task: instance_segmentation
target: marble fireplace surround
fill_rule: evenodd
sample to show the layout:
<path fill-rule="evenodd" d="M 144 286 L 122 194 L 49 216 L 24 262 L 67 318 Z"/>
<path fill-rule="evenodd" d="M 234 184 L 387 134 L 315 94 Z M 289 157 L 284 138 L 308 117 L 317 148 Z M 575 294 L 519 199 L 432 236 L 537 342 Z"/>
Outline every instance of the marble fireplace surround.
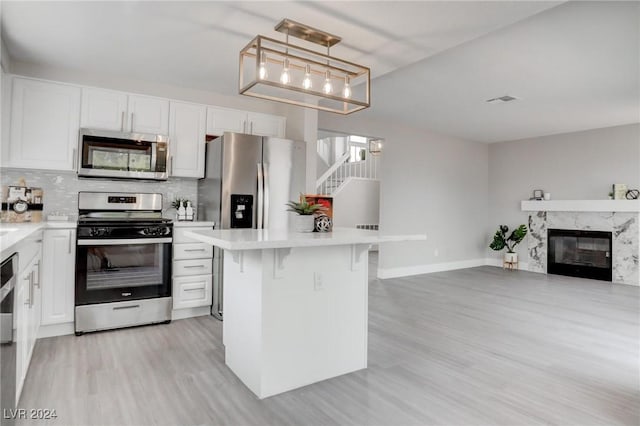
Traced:
<path fill-rule="evenodd" d="M 640 251 L 640 214 L 636 212 L 598 212 L 568 211 L 541 211 L 530 212 L 528 223 L 529 230 L 528 247 L 528 269 L 534 272 L 547 273 L 547 229 L 586 230 L 612 232 L 612 270 L 614 283 L 640 286 L 640 265 L 639 261 Z"/>

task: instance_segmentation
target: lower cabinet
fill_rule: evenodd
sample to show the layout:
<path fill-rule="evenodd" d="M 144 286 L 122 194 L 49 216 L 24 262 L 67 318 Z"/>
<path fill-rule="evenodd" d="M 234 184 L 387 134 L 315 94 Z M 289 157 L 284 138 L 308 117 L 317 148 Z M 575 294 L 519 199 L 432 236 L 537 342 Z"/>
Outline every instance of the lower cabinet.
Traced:
<path fill-rule="evenodd" d="M 44 231 L 42 293 L 43 297 L 42 310 L 42 325 L 49 325 L 74 322 L 75 259 L 76 229 L 52 229 Z"/>
<path fill-rule="evenodd" d="M 38 233 L 24 241 L 18 248 L 20 268 L 15 299 L 16 325 L 16 397 L 18 401 L 24 383 L 37 337 L 41 321 L 40 312 L 42 299 L 41 288 L 42 232 Z"/>
<path fill-rule="evenodd" d="M 186 231 L 211 229 L 211 227 L 188 227 L 178 226 L 174 231 L 172 278 L 173 310 L 210 306 L 212 302 L 212 265 L 213 251 L 210 245 L 198 242 L 189 238 L 184 235 Z"/>
<path fill-rule="evenodd" d="M 173 308 L 178 309 L 205 306 L 211 305 L 212 301 L 212 274 L 207 275 L 173 277 L 173 288 L 174 294 L 173 299 L 174 303 Z"/>

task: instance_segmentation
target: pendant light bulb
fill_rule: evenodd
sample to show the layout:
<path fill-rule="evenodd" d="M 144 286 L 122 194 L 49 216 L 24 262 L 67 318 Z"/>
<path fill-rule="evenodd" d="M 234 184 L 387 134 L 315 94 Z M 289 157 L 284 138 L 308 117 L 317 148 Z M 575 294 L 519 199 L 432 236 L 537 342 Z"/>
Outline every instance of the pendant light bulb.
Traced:
<path fill-rule="evenodd" d="M 304 89 L 308 90 L 312 88 L 311 71 L 310 65 L 306 65 L 305 75 L 303 80 L 302 85 Z"/>
<path fill-rule="evenodd" d="M 288 58 L 285 58 L 284 62 L 284 66 L 280 77 L 280 82 L 283 84 L 289 84 L 291 80 L 291 78 L 289 68 L 289 62 Z"/>
<path fill-rule="evenodd" d="M 325 94 L 329 94 L 333 92 L 333 87 L 331 81 L 331 77 L 330 72 L 328 69 L 326 72 L 326 76 L 325 81 L 323 87 L 323 91 Z"/>
<path fill-rule="evenodd" d="M 343 89 L 343 97 L 348 99 L 349 98 L 351 97 L 352 92 L 350 86 L 350 78 L 349 76 L 345 76 L 345 81 Z"/>
<path fill-rule="evenodd" d="M 267 59 L 266 60 L 266 55 L 263 51 L 263 53 L 261 53 L 261 56 L 258 73 L 259 79 L 263 80 L 267 78 L 268 76 L 266 65 Z"/>

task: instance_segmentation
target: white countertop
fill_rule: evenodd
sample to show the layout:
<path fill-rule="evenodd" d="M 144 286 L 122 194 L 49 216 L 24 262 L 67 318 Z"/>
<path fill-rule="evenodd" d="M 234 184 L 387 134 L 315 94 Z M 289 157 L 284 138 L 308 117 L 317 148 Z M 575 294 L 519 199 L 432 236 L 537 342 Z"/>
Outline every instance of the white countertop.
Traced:
<path fill-rule="evenodd" d="M 212 228 L 214 227 L 215 223 L 214 221 L 180 221 L 174 220 L 173 223 L 174 228 L 177 227 L 208 227 Z"/>
<path fill-rule="evenodd" d="M 521 203 L 521 211 L 554 211 L 577 212 L 640 212 L 640 200 L 523 200 Z"/>
<path fill-rule="evenodd" d="M 423 234 L 391 235 L 381 235 L 378 231 L 347 228 L 334 228 L 333 232 L 323 233 L 312 232 L 308 233 L 302 233 L 283 230 L 245 229 L 215 230 L 201 230 L 187 231 L 185 235 L 202 242 L 228 250 L 248 250 L 280 248 L 345 245 L 358 244 L 372 244 L 390 242 L 427 240 L 427 236 Z"/>
<path fill-rule="evenodd" d="M 46 229 L 73 229 L 77 227 L 77 222 L 63 222 L 51 221 L 49 222 L 19 223 L 0 223 L 0 237 L 1 259 L 3 261 L 14 252 L 17 245 L 26 238 L 38 231 Z M 10 231 L 3 235 L 1 235 L 2 231 Z"/>

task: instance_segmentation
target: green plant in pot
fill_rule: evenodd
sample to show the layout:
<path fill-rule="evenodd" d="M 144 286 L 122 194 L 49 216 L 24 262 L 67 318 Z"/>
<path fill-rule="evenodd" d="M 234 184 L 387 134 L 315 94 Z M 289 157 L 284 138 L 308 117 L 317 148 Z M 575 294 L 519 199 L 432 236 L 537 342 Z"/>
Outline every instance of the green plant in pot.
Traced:
<path fill-rule="evenodd" d="M 326 209 L 322 204 L 309 203 L 304 195 L 300 194 L 299 201 L 290 201 L 286 204 L 288 207 L 287 211 L 298 213 L 295 219 L 294 227 L 297 232 L 313 232 L 315 223 L 315 213 L 326 210 Z"/>
<path fill-rule="evenodd" d="M 518 261 L 518 256 L 514 249 L 521 242 L 522 242 L 527 233 L 527 227 L 523 224 L 521 224 L 507 236 L 509 229 L 507 225 L 500 225 L 494 236 L 492 241 L 489 247 L 495 251 L 499 251 L 505 248 L 507 249 L 503 260 L 506 262 L 514 263 Z"/>

